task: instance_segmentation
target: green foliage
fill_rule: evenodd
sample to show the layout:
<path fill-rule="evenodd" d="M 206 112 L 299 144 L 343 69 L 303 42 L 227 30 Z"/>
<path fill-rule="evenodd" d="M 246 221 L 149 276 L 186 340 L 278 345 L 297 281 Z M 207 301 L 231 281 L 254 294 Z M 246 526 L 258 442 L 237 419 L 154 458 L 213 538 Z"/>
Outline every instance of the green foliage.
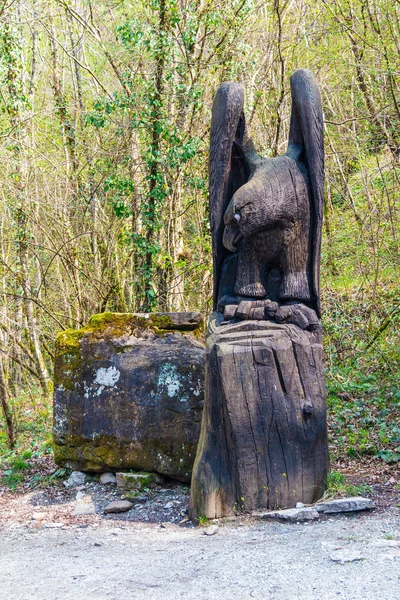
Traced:
<path fill-rule="evenodd" d="M 393 451 L 389 449 L 381 450 L 377 454 L 379 458 L 381 458 L 386 462 L 390 464 L 400 462 L 400 446 L 399 446 Z"/>
<path fill-rule="evenodd" d="M 327 488 L 324 495 L 324 499 L 342 496 L 364 496 L 373 492 L 372 488 L 365 483 L 354 485 L 346 481 L 346 479 L 343 474 L 332 470 L 328 475 L 327 482 Z"/>
<path fill-rule="evenodd" d="M 69 3 L 17 2 L 5 5 L 0 26 L 0 178 L 2 193 L 0 200 L 2 313 L 0 349 L 18 433 L 17 451 L 47 452 L 51 420 L 50 406 L 43 406 L 35 387 L 37 362 L 28 332 L 23 283 L 33 301 L 37 336 L 48 367 L 51 371 L 54 336 L 61 330 L 85 326 L 91 314 L 110 311 L 165 310 L 210 310 L 212 263 L 208 202 L 208 137 L 213 96 L 221 81 L 242 81 L 246 89 L 246 114 L 257 149 L 265 155 L 286 150 L 290 112 L 289 76 L 297 67 L 310 67 L 320 82 L 325 119 L 326 195 L 321 281 L 330 437 L 333 457 L 369 455 L 390 463 L 398 460 L 399 449 L 399 247 L 400 143 L 399 74 L 400 5 L 389 0 L 297 3 L 244 0 L 181 3 L 171 0 L 106 3 L 77 0 L 69 12 Z M 5 435 L 0 426 L 0 455 L 8 453 Z M 22 273 L 18 256 L 25 251 L 26 273 Z"/>
<path fill-rule="evenodd" d="M 25 474 L 32 466 L 32 462 L 52 453 L 52 438 L 51 429 L 52 425 L 51 410 L 51 400 L 42 398 L 39 391 L 35 390 L 34 397 L 36 402 L 32 405 L 30 394 L 22 394 L 14 398 L 13 405 L 14 417 L 18 425 L 18 437 L 16 446 L 11 452 L 8 447 L 6 434 L 3 428 L 0 429 L 0 476 L 0 483 L 14 489 L 20 483 L 24 481 Z"/>
<path fill-rule="evenodd" d="M 327 373 L 328 399 L 328 417 L 331 434 L 331 451 L 337 456 L 346 455 L 350 456 L 373 455 L 381 458 L 395 456 L 394 452 L 400 442 L 400 427 L 399 423 L 400 405 L 399 382 L 392 377 L 390 381 L 386 381 L 385 376 L 379 378 L 379 373 L 367 375 L 352 364 L 347 367 L 342 365 Z"/>
<path fill-rule="evenodd" d="M 16 28 L 6 19 L 0 20 L 0 80 L 4 87 L 3 103 L 1 106 L 1 111 L 7 111 L 12 120 L 17 115 L 20 110 L 29 107 L 29 101 L 24 89 L 22 77 L 22 71 L 23 67 L 22 62 L 22 41 Z"/>

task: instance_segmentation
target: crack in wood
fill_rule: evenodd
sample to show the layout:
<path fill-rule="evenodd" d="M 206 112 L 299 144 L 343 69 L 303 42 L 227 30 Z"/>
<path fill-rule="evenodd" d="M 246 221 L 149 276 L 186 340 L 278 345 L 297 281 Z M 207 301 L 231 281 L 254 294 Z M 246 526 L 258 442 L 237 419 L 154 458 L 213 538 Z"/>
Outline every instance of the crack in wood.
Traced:
<path fill-rule="evenodd" d="M 284 325 L 279 331 L 273 330 L 273 336 L 258 337 L 246 330 L 247 346 L 242 336 L 236 343 L 226 343 L 226 335 L 215 330 L 208 341 L 207 366 L 210 378 L 206 394 L 204 414 L 213 413 L 213 419 L 203 417 L 201 442 L 193 471 L 190 515 L 201 514 L 213 518 L 225 516 L 240 508 L 243 496 L 246 510 L 295 506 L 297 501 L 312 503 L 322 494 L 328 467 L 328 456 L 324 405 L 325 399 L 317 380 L 323 369 L 322 354 L 317 351 L 312 355 L 312 348 L 319 343 L 311 332 L 301 331 L 294 325 Z M 307 424 L 304 416 L 303 407 L 306 400 L 315 408 Z M 214 501 L 207 505 L 207 495 L 213 495 Z M 217 499 L 215 489 L 222 490 Z M 309 369 L 310 356 L 314 366 Z"/>

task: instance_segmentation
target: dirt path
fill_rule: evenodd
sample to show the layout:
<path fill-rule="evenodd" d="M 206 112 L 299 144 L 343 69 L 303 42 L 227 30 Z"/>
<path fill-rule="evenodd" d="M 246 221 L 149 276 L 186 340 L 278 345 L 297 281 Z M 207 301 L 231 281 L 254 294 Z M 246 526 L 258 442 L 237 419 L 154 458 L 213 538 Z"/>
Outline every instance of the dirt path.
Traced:
<path fill-rule="evenodd" d="M 400 509 L 392 508 L 385 512 L 333 518 L 310 524 L 289 524 L 249 522 L 243 524 L 231 523 L 219 527 L 214 536 L 204 535 L 204 529 L 171 525 L 166 529 L 159 526 L 111 521 L 58 528 L 32 527 L 16 523 L 0 528 L 0 597 L 9 600 L 116 600 L 122 598 L 143 600 L 212 599 L 225 600 L 253 598 L 263 600 L 398 600 L 400 596 Z M 339 559 L 355 561 L 340 563 Z"/>

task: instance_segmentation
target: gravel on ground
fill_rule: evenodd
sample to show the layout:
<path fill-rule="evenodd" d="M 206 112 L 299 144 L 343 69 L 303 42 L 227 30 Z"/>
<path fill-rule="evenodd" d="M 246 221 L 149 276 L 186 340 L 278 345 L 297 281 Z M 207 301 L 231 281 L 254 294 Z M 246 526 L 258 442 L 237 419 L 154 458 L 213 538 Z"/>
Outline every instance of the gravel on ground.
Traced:
<path fill-rule="evenodd" d="M 386 511 L 324 518 L 320 521 L 294 524 L 262 522 L 250 520 L 212 524 L 214 535 L 204 535 L 205 528 L 170 524 L 166 525 L 107 520 L 60 526 L 29 526 L 15 521 L 0 526 L 0 582 L 1 598 L 12 600 L 116 600 L 122 598 L 133 600 L 214 600 L 251 599 L 272 600 L 398 600 L 400 596 L 400 509 L 393 507 Z"/>

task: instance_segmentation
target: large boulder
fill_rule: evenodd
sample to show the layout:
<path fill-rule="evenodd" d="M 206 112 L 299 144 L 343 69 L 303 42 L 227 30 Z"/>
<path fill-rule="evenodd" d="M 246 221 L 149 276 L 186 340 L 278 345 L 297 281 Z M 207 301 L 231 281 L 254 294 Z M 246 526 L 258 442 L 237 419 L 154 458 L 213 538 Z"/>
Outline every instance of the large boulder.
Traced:
<path fill-rule="evenodd" d="M 105 313 L 91 317 L 87 327 L 79 330 L 67 330 L 58 335 L 56 341 L 54 409 L 54 451 L 56 464 L 84 471 L 104 471 L 129 469 L 151 471 L 184 481 L 189 481 L 199 439 L 203 400 L 204 364 L 204 346 L 201 340 L 201 315 L 197 313 L 164 313 L 142 314 Z"/>

